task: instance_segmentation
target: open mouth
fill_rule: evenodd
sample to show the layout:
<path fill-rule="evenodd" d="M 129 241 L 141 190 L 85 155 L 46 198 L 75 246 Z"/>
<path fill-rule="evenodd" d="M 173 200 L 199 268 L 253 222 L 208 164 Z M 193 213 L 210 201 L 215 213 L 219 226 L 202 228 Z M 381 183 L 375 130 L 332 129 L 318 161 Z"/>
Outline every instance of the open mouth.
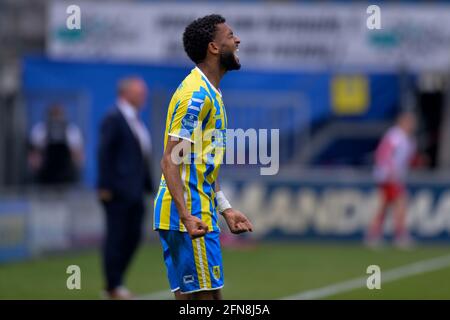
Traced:
<path fill-rule="evenodd" d="M 239 57 L 237 53 L 239 52 L 239 48 L 236 48 L 235 52 L 234 50 L 234 56 L 237 62 L 238 61 L 239 63 Z"/>

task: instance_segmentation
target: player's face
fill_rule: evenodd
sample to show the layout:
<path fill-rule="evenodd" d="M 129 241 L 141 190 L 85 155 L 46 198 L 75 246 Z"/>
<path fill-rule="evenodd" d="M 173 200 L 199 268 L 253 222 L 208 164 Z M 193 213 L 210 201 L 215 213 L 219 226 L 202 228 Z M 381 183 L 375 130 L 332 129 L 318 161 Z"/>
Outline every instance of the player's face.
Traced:
<path fill-rule="evenodd" d="M 217 30 L 214 42 L 216 42 L 219 48 L 220 62 L 223 67 L 228 71 L 235 70 L 239 70 L 241 66 L 237 53 L 239 49 L 240 39 L 236 36 L 234 34 L 231 28 L 225 23 L 217 25 Z"/>
<path fill-rule="evenodd" d="M 408 134 L 412 134 L 414 133 L 416 129 L 417 123 L 415 116 L 411 114 L 404 114 L 400 120 L 400 124 L 403 128 Z"/>

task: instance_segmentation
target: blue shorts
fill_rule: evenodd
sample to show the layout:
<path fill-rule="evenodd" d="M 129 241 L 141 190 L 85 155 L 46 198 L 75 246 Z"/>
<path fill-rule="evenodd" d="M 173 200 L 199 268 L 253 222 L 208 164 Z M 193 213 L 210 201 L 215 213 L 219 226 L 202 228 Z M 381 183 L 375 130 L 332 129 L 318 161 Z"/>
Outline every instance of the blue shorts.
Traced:
<path fill-rule="evenodd" d="M 223 271 L 222 258 L 220 244 L 219 232 L 212 232 L 208 233 L 203 237 L 192 240 L 187 232 L 183 232 L 168 230 L 159 230 L 159 235 L 163 250 L 163 254 L 170 286 L 173 292 L 179 290 L 183 293 L 189 293 L 199 291 L 219 289 L 223 287 Z"/>

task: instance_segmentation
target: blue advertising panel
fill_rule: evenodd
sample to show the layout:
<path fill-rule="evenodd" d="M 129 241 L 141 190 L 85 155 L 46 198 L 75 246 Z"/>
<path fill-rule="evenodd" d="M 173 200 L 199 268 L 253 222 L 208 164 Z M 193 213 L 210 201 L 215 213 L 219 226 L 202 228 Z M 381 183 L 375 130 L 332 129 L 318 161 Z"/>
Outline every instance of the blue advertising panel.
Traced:
<path fill-rule="evenodd" d="M 22 259 L 28 257 L 29 251 L 27 246 L 28 238 L 27 219 L 29 211 L 29 204 L 25 201 L 17 200 L 2 200 L 0 203 L 0 262 L 4 262 L 12 260 Z"/>

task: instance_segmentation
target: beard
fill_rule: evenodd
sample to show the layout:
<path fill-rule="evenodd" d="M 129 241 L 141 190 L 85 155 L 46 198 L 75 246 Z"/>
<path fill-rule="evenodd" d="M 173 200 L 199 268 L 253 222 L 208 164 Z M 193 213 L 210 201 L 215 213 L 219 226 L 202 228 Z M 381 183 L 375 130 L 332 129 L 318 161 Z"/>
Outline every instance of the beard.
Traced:
<path fill-rule="evenodd" d="M 234 54 L 234 52 L 222 52 L 220 55 L 220 63 L 227 71 L 238 70 L 241 68 L 241 65 L 237 59 Z"/>

